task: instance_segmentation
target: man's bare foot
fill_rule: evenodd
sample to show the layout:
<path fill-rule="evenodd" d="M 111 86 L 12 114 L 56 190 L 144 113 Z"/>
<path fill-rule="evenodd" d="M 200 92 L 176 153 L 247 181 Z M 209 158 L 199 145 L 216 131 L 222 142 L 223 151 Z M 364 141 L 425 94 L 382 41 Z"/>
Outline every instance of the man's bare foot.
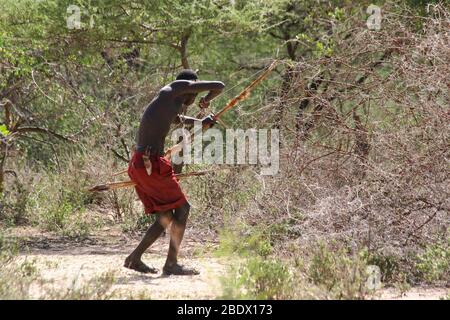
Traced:
<path fill-rule="evenodd" d="M 191 268 L 177 264 L 173 264 L 175 265 L 169 266 L 165 265 L 163 268 L 163 274 L 166 275 L 198 275 L 201 273 L 200 272 L 193 268 Z"/>
<path fill-rule="evenodd" d="M 124 267 L 143 273 L 151 273 L 155 274 L 159 271 L 155 268 L 147 266 L 147 265 L 140 260 L 135 261 L 129 257 L 125 260 Z"/>

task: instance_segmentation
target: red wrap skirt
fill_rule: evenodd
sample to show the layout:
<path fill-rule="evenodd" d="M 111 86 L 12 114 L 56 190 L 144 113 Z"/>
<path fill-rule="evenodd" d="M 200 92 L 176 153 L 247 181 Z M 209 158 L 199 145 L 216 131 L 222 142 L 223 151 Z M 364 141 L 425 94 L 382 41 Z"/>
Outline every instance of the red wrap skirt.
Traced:
<path fill-rule="evenodd" d="M 152 167 L 151 175 L 148 174 L 144 164 L 142 152 L 135 152 L 129 164 L 128 174 L 132 181 L 136 183 L 135 188 L 138 196 L 145 208 L 145 213 L 148 214 L 175 209 L 186 203 L 187 200 L 181 189 L 170 162 L 165 157 L 156 155 L 150 156 Z"/>

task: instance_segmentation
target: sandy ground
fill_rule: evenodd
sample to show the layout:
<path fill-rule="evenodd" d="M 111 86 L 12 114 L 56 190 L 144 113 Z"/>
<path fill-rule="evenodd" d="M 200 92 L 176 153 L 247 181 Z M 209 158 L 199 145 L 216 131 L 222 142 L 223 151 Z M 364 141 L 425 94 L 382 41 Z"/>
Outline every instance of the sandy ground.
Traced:
<path fill-rule="evenodd" d="M 198 276 L 185 276 L 181 277 L 171 276 L 165 276 L 160 273 L 156 274 L 143 274 L 121 267 L 127 254 L 123 252 L 111 253 L 105 253 L 98 250 L 87 250 L 80 252 L 72 251 L 67 254 L 33 254 L 27 255 L 26 259 L 34 261 L 43 280 L 51 282 L 53 287 L 63 290 L 71 287 L 74 283 L 77 287 L 91 279 L 96 278 L 106 273 L 113 273 L 114 283 L 112 289 L 118 299 L 127 297 L 153 299 L 212 299 L 217 297 L 221 294 L 219 277 L 223 273 L 224 265 L 218 259 L 208 258 L 189 259 L 189 265 L 194 265 L 202 273 Z M 162 267 L 165 258 L 162 254 L 144 254 L 143 260 L 147 263 L 156 267 Z M 35 297 L 39 296 L 39 291 L 34 291 Z"/>
<path fill-rule="evenodd" d="M 129 237 L 116 230 L 105 229 L 101 232 L 101 236 L 91 237 L 80 242 L 66 240 L 46 234 L 37 234 L 29 230 L 16 230 L 14 235 L 26 240 L 22 241 L 28 249 L 21 253 L 20 260 L 34 261 L 40 276 L 45 282 L 51 284 L 53 289 L 63 292 L 69 288 L 79 286 L 86 285 L 90 279 L 94 279 L 108 272 L 113 274 L 114 280 L 111 290 L 115 293 L 114 297 L 118 299 L 126 298 L 165 299 L 219 299 L 222 291 L 220 277 L 225 275 L 229 261 L 215 257 L 210 253 L 217 244 L 213 241 L 193 239 L 193 235 L 187 232 L 181 253 L 180 262 L 197 268 L 202 273 L 197 276 L 164 276 L 160 273 L 156 274 L 141 274 L 123 267 L 123 263 L 126 257 L 139 242 L 139 237 Z M 379 290 L 373 298 L 378 299 L 412 299 L 416 300 L 429 299 L 441 299 L 448 295 L 448 288 L 426 288 L 418 287 L 401 294 L 396 288 L 386 288 Z M 159 238 L 143 257 L 144 262 L 157 268 L 161 269 L 164 263 L 168 246 L 169 236 Z M 38 298 L 42 292 L 36 288 L 32 292 L 33 297 Z"/>
<path fill-rule="evenodd" d="M 418 287 L 416 288 L 412 288 L 408 291 L 402 294 L 397 290 L 393 288 L 387 288 L 380 291 L 379 294 L 378 299 L 389 300 L 435 300 L 444 299 L 447 297 L 449 290 L 445 288 L 430 288 Z"/>
<path fill-rule="evenodd" d="M 91 279 L 97 278 L 107 273 L 112 274 L 114 278 L 114 283 L 111 290 L 116 298 L 174 299 L 211 299 L 219 297 L 221 292 L 220 276 L 224 274 L 227 264 L 224 259 L 216 258 L 205 252 L 205 248 L 212 248 L 216 245 L 212 242 L 192 240 L 187 233 L 180 256 L 180 263 L 197 268 L 201 273 L 197 276 L 163 276 L 161 271 L 157 274 L 142 274 L 123 267 L 124 260 L 139 242 L 139 237 L 129 237 L 115 233 L 107 232 L 101 236 L 87 239 L 77 243 L 47 236 L 27 237 L 26 244 L 27 250 L 21 254 L 19 262 L 26 260 L 34 263 L 41 277 L 47 285 L 55 289 L 64 291 L 73 286 L 78 287 L 84 285 Z M 158 239 L 154 244 L 143 256 L 143 261 L 149 265 L 161 269 L 164 264 L 169 243 L 169 235 Z M 41 290 L 35 288 L 32 292 L 32 296 L 36 298 L 41 294 Z"/>

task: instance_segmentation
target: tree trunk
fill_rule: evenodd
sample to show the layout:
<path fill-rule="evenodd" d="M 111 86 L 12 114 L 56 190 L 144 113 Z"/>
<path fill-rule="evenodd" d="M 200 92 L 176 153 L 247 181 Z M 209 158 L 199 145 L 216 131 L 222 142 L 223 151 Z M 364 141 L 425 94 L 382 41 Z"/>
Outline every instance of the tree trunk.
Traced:
<path fill-rule="evenodd" d="M 188 31 L 184 33 L 181 39 L 179 50 L 181 58 L 181 61 L 183 68 L 188 69 L 190 69 L 189 60 L 188 62 L 187 55 L 187 46 L 189 38 L 191 34 L 191 32 L 189 29 Z"/>
<path fill-rule="evenodd" d="M 4 170 L 4 166 L 6 158 L 6 149 L 4 144 L 2 143 L 0 146 L 0 195 L 2 195 L 4 190 L 4 178 L 5 174 Z"/>

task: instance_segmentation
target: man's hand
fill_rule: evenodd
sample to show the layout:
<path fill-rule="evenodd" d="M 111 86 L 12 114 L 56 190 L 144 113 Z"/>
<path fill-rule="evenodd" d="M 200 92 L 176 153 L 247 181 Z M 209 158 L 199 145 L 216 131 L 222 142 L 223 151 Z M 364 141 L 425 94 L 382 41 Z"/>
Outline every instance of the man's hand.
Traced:
<path fill-rule="evenodd" d="M 213 113 L 209 114 L 209 115 L 202 119 L 202 126 L 206 126 L 211 127 L 215 124 L 217 123 L 215 116 Z"/>
<path fill-rule="evenodd" d="M 199 101 L 199 107 L 203 109 L 208 108 L 210 105 L 210 101 L 207 100 L 206 97 L 201 97 Z"/>

